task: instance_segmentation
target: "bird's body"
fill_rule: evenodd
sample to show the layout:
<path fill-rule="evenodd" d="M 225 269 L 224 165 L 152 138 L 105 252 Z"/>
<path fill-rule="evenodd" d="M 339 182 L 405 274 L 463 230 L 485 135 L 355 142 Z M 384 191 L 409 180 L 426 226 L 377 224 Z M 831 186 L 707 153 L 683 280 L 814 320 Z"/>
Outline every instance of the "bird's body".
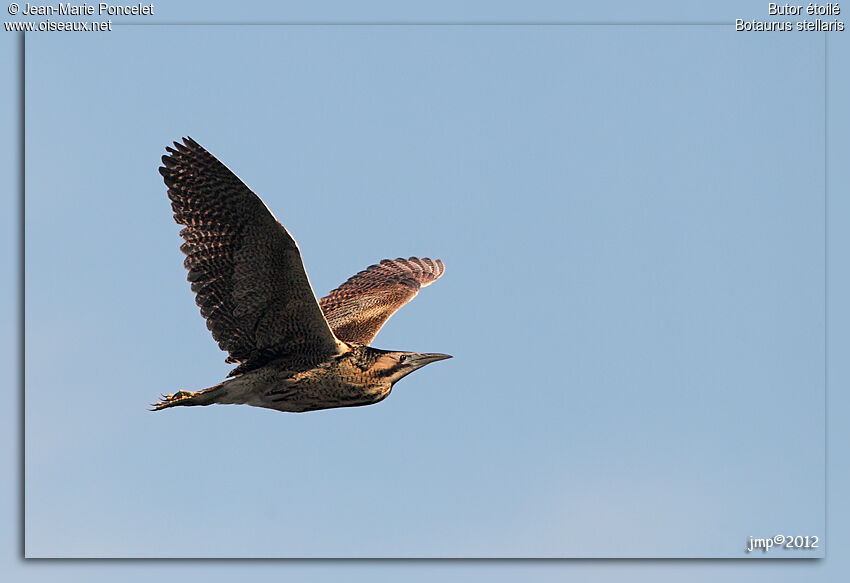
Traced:
<path fill-rule="evenodd" d="M 280 359 L 198 392 L 183 391 L 171 396 L 160 408 L 178 405 L 243 404 L 288 412 L 304 412 L 331 408 L 361 406 L 379 402 L 388 396 L 395 382 L 418 367 L 402 370 L 394 368 L 401 356 L 409 353 L 384 351 L 355 343 L 349 351 L 315 365 L 293 366 L 289 359 Z M 441 354 L 421 354 L 419 366 L 448 357 Z"/>
<path fill-rule="evenodd" d="M 189 279 L 207 325 L 221 348 L 229 352 L 227 361 L 238 365 L 224 382 L 198 392 L 182 391 L 166 396 L 153 406 L 156 410 L 177 406 L 220 404 L 243 404 L 291 412 L 366 405 L 383 400 L 398 380 L 428 363 L 444 359 L 449 355 L 381 350 L 368 345 L 389 317 L 445 271 L 441 261 L 422 258 L 385 260 L 360 272 L 318 302 L 306 276 L 296 242 L 259 199 L 233 173 L 194 141 L 187 138 L 163 157 L 162 172 L 177 222 L 186 226 L 181 232 Z"/>

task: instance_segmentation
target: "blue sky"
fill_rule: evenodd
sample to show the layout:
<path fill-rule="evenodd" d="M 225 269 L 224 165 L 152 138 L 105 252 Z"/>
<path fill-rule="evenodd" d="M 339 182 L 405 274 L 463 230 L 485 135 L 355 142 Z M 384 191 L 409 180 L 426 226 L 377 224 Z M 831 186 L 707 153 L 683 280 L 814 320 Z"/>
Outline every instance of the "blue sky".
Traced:
<path fill-rule="evenodd" d="M 749 536 L 824 534 L 824 199 L 823 36 L 811 34 L 737 34 L 729 27 L 172 26 L 119 28 L 109 35 L 31 35 L 27 40 L 27 272 L 26 549 L 32 557 L 305 556 L 738 557 Z M 252 186 L 300 243 L 311 281 L 320 296 L 358 270 L 386 256 L 428 255 L 444 259 L 448 273 L 396 316 L 375 341 L 378 347 L 447 352 L 457 357 L 404 379 L 387 400 L 373 407 L 292 416 L 244 407 L 215 407 L 148 413 L 144 405 L 162 392 L 213 385 L 229 370 L 196 311 L 182 267 L 177 234 L 156 168 L 165 143 L 190 134 Z M 400 13 L 375 4 L 371 18 L 522 19 L 600 19 L 731 20 L 758 10 L 670 13 L 661 3 L 638 15 L 614 5 L 594 14 L 538 5 L 521 14 L 503 7 Z M 842 305 L 830 304 L 830 409 L 841 401 Z M 326 12 L 260 12 L 268 20 L 350 17 L 329 7 Z M 840 160 L 843 114 L 837 107 L 830 124 L 833 156 Z M 847 275 L 830 263 L 829 298 L 840 298 Z M 832 68 L 847 57 L 841 34 L 830 36 Z M 559 564 L 519 564 L 509 567 L 558 577 Z M 829 260 L 840 262 L 842 234 L 831 228 Z M 461 571 L 477 564 L 416 564 L 414 568 Z M 297 564 L 304 574 L 320 578 L 335 566 Z M 830 200 L 830 226 L 847 210 L 835 195 Z M 388 574 L 408 564 L 348 566 Z M 163 19 L 197 19 L 186 3 Z M 847 181 L 833 162 L 832 194 Z M 831 75 L 834 104 L 847 83 Z M 580 570 L 623 568 L 581 563 Z"/>

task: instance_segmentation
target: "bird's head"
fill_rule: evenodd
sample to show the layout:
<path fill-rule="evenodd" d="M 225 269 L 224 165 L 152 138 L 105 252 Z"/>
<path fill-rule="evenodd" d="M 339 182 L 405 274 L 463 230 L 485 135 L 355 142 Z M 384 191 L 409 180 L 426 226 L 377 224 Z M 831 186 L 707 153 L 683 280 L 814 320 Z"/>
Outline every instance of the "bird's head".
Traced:
<path fill-rule="evenodd" d="M 433 362 L 450 358 L 450 355 L 435 353 L 425 353 L 394 351 L 381 351 L 370 368 L 370 372 L 388 380 L 393 384 L 404 377 L 418 369 Z"/>

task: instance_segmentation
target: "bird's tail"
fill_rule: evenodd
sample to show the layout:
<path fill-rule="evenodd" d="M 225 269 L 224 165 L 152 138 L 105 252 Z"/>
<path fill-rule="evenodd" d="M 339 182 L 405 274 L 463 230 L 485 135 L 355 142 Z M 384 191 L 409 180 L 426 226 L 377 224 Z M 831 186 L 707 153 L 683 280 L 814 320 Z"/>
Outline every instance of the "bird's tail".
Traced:
<path fill-rule="evenodd" d="M 156 411 L 177 406 L 203 406 L 212 404 L 217 402 L 223 391 L 223 382 L 214 386 L 196 392 L 181 390 L 176 393 L 167 395 L 162 395 L 158 402 L 151 404 L 151 410 Z"/>

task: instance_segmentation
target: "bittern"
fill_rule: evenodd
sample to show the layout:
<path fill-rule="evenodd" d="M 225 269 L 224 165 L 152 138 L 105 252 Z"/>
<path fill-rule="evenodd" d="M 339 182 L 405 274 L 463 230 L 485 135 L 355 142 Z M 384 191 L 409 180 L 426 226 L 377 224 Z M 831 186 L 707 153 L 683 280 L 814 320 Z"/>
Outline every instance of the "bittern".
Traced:
<path fill-rule="evenodd" d="M 374 404 L 386 398 L 396 382 L 424 365 L 451 357 L 445 354 L 382 350 L 368 346 L 388 319 L 423 288 L 437 280 L 446 271 L 442 261 L 423 258 L 384 260 L 354 275 L 319 302 L 311 288 L 296 241 L 259 198 L 235 174 L 191 138 L 168 148 L 159 170 L 164 179 L 176 222 L 185 226 L 180 232 L 190 286 L 213 337 L 228 355 L 226 362 L 238 365 L 223 382 L 196 392 L 183 390 L 165 396 L 153 405 L 154 411 L 171 407 L 217 404 L 244 404 L 289 412 L 299 412 Z"/>

